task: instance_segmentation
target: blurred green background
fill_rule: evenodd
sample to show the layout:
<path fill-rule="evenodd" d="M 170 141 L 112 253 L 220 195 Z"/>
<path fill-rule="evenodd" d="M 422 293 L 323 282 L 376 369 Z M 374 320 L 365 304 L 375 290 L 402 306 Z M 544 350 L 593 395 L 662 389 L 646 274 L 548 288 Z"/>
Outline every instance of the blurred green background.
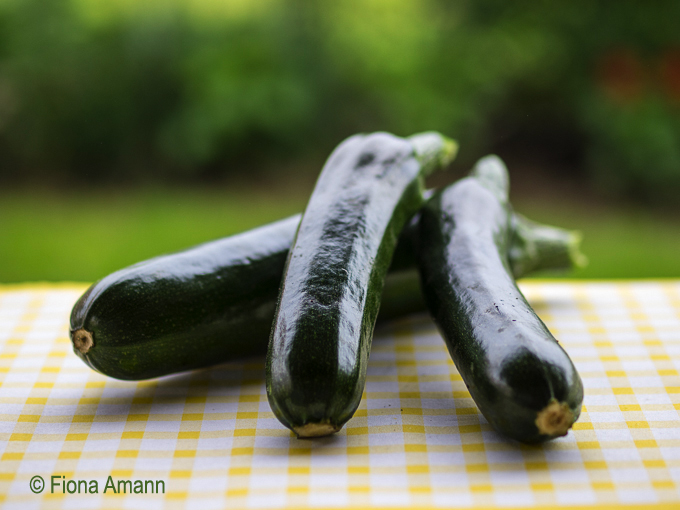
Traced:
<path fill-rule="evenodd" d="M 335 0 L 331 2 L 293 0 L 0 0 L 0 282 L 51 280 L 92 281 L 135 261 L 246 229 L 302 210 L 325 158 L 340 141 L 354 133 L 383 130 L 405 135 L 434 128 L 460 141 L 461 151 L 450 172 L 430 183 L 441 186 L 463 175 L 477 158 L 494 151 L 509 164 L 515 208 L 534 219 L 584 231 L 583 249 L 592 263 L 569 276 L 599 278 L 680 277 L 680 29 L 680 2 L 670 0 L 653 2 L 573 0 L 567 1 Z"/>

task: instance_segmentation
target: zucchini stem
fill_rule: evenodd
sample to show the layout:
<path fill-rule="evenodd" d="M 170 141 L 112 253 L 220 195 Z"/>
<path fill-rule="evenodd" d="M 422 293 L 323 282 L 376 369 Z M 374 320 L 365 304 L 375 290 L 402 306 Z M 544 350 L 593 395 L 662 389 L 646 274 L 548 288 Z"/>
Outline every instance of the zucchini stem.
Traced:
<path fill-rule="evenodd" d="M 455 157 L 458 151 L 458 143 L 436 132 L 425 132 L 410 136 L 408 139 L 414 148 L 416 159 L 421 163 L 421 175 L 426 178 L 436 170 L 447 166 Z"/>
<path fill-rule="evenodd" d="M 561 403 L 553 398 L 544 409 L 538 413 L 535 423 L 540 434 L 555 437 L 566 435 L 574 422 L 574 415 L 567 403 Z"/>
<path fill-rule="evenodd" d="M 93 339 L 92 334 L 88 331 L 83 329 L 79 329 L 72 333 L 72 341 L 75 349 L 77 349 L 81 354 L 85 354 L 92 348 L 93 344 Z"/>
<path fill-rule="evenodd" d="M 570 234 L 570 238 L 568 244 L 569 257 L 572 263 L 575 268 L 582 268 L 587 266 L 589 262 L 588 257 L 580 251 L 580 247 L 582 240 L 583 236 L 580 231 L 571 231 Z"/>
<path fill-rule="evenodd" d="M 330 435 L 338 431 L 341 428 L 333 426 L 329 423 L 308 423 L 300 427 L 294 427 L 293 429 L 299 439 L 319 437 Z"/>

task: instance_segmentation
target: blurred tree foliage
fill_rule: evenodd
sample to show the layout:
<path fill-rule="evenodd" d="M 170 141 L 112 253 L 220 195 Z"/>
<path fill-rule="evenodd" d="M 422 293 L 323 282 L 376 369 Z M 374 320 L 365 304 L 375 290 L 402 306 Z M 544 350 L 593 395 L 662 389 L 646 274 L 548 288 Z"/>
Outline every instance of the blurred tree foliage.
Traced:
<path fill-rule="evenodd" d="M 587 0 L 554 1 L 448 0 L 126 0 L 0 0 L 0 178 L 27 181 L 35 177 L 84 181 L 227 175 L 237 168 L 262 166 L 262 161 L 301 158 L 331 149 L 341 139 L 357 131 L 386 130 L 404 134 L 435 128 L 460 139 L 471 160 L 494 143 L 500 125 L 537 132 L 553 128 L 578 141 L 582 165 L 597 184 L 618 193 L 649 197 L 674 197 L 680 188 L 680 2 L 669 0 L 655 2 Z"/>

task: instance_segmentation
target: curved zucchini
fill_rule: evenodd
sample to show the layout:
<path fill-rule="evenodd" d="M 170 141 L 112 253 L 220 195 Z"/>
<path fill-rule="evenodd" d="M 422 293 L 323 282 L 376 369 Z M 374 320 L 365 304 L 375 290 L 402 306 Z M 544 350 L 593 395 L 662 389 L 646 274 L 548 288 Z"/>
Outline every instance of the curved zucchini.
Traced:
<path fill-rule="evenodd" d="M 469 176 L 434 197 L 422 210 L 420 220 L 419 265 L 424 295 L 429 309 L 442 333 L 450 353 L 474 400 L 490 424 L 500 432 L 518 441 L 533 443 L 565 435 L 580 413 L 583 396 L 581 380 L 571 360 L 529 305 L 515 284 L 507 255 L 512 237 L 512 218 L 508 201 L 508 180 L 506 168 L 498 158 L 491 156 L 480 161 Z"/>
<path fill-rule="evenodd" d="M 368 135 L 356 135 L 343 142 L 330 156 L 319 177 L 304 214 L 288 258 L 267 355 L 266 384 L 269 403 L 277 418 L 300 437 L 324 436 L 338 431 L 355 412 L 362 395 L 370 346 L 385 277 L 400 233 L 407 222 L 423 204 L 424 177 L 453 158 L 456 148 L 453 142 L 435 132 L 402 139 L 384 132 Z"/>
<path fill-rule="evenodd" d="M 286 257 L 300 220 L 298 215 L 247 232 L 201 245 L 179 253 L 157 257 L 114 272 L 91 286 L 75 304 L 70 317 L 70 334 L 75 353 L 92 368 L 108 376 L 126 380 L 145 379 L 212 365 L 231 360 L 265 353 Z"/>

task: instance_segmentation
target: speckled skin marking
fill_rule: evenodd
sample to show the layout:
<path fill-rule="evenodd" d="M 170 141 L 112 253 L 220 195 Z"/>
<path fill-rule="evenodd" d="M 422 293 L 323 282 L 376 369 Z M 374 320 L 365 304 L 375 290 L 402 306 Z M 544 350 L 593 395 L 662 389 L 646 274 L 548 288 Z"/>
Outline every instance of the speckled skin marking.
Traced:
<path fill-rule="evenodd" d="M 449 351 L 473 398 L 488 421 L 500 432 L 511 438 L 528 443 L 540 442 L 565 433 L 580 414 L 583 396 L 582 382 L 571 360 L 529 305 L 515 284 L 507 257 L 511 234 L 511 218 L 508 200 L 508 173 L 499 158 L 489 157 L 480 161 L 469 177 L 458 182 L 430 200 L 421 212 L 419 260 L 423 290 L 428 306 L 447 344 Z M 569 410 L 561 416 L 568 418 L 568 423 L 561 422 L 548 433 L 541 433 L 536 426 L 539 413 L 549 408 L 538 423 L 557 421 L 555 406 Z"/>

